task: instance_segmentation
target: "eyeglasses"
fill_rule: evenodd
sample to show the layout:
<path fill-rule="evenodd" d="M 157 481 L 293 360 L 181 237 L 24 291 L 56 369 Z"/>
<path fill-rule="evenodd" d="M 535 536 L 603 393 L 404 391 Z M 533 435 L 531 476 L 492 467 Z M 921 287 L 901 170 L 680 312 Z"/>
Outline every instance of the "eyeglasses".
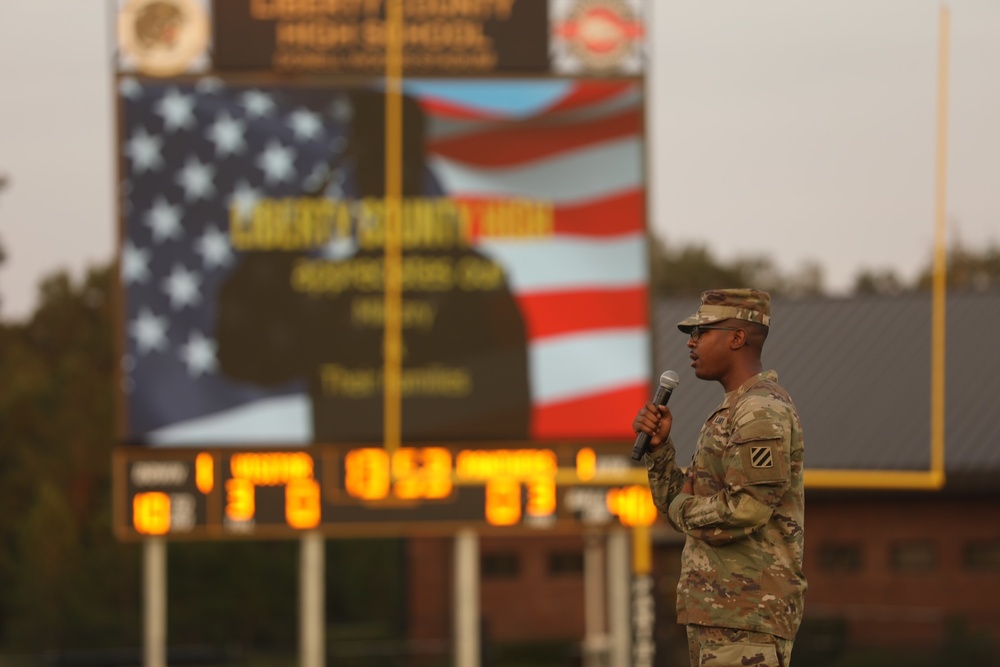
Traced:
<path fill-rule="evenodd" d="M 737 331 L 741 329 L 734 327 L 717 327 L 696 325 L 690 330 L 689 334 L 691 342 L 697 342 L 700 338 L 703 331 L 710 330 L 722 330 Z"/>

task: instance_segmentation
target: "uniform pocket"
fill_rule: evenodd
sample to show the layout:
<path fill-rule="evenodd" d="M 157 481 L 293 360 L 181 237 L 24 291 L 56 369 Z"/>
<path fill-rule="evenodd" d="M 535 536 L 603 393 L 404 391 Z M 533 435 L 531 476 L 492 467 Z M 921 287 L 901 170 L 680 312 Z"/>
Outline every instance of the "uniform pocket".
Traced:
<path fill-rule="evenodd" d="M 740 642 L 731 644 L 701 646 L 698 664 L 702 667 L 782 667 L 779 662 L 777 651 L 775 645 L 749 642 Z"/>

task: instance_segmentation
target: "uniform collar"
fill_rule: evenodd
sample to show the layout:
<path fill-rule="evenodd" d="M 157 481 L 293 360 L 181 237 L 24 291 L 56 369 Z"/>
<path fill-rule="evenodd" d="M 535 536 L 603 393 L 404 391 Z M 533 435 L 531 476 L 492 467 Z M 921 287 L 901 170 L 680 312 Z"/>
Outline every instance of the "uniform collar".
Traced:
<path fill-rule="evenodd" d="M 747 379 L 740 387 L 733 391 L 726 394 L 723 402 L 719 409 L 731 408 L 739 399 L 753 387 L 764 381 L 777 382 L 778 376 L 774 370 L 766 370 Z"/>

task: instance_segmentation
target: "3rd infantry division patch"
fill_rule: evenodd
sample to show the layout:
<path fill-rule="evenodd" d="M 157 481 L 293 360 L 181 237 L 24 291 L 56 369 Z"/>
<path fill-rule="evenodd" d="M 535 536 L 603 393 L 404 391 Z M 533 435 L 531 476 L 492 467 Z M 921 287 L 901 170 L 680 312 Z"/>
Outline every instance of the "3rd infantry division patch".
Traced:
<path fill-rule="evenodd" d="M 758 446 L 750 448 L 750 458 L 752 467 L 757 468 L 773 468 L 773 460 L 772 451 L 770 446 Z"/>

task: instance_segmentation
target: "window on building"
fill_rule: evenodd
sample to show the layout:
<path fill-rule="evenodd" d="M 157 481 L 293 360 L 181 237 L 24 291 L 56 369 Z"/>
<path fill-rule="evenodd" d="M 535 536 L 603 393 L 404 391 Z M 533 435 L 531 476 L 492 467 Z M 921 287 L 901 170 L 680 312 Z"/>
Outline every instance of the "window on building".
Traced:
<path fill-rule="evenodd" d="M 822 570 L 833 573 L 840 572 L 859 572 L 862 567 L 862 554 L 861 547 L 856 544 L 826 544 L 820 546 L 819 555 L 819 565 Z"/>
<path fill-rule="evenodd" d="M 909 541 L 895 544 L 891 550 L 891 566 L 894 571 L 901 572 L 923 572 L 935 569 L 937 565 L 937 551 L 932 543 L 924 541 Z"/>
<path fill-rule="evenodd" d="M 966 569 L 978 571 L 992 571 L 996 572 L 1000 571 L 1000 540 L 985 540 L 968 543 L 964 550 L 964 564 Z"/>
<path fill-rule="evenodd" d="M 582 573 L 584 569 L 584 560 L 582 551 L 563 551 L 550 553 L 548 557 L 548 573 L 552 576 L 575 575 Z"/>
<path fill-rule="evenodd" d="M 509 553 L 504 552 L 496 553 L 484 554 L 481 559 L 481 575 L 485 578 L 512 578 L 517 576 L 520 572 L 520 559 L 516 553 Z"/>

